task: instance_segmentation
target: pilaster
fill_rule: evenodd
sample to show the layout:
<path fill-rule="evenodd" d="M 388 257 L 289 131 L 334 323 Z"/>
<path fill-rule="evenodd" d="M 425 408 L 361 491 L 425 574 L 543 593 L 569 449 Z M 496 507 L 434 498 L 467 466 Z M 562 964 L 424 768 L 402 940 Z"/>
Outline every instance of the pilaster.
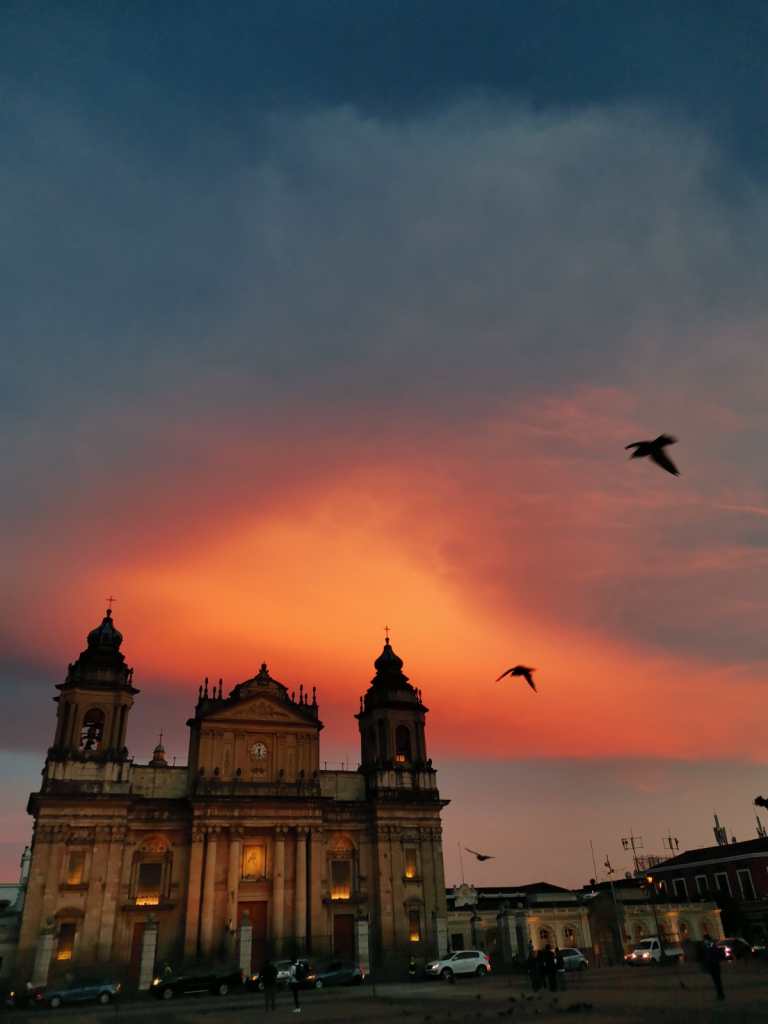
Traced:
<path fill-rule="evenodd" d="M 193 829 L 191 840 L 188 877 L 184 953 L 186 958 L 191 959 L 197 957 L 200 923 L 200 911 L 203 857 L 204 847 L 204 832 L 200 829 Z"/>
<path fill-rule="evenodd" d="M 282 952 L 284 939 L 285 875 L 285 842 L 287 829 L 280 826 L 275 829 L 274 840 L 272 897 L 272 937 L 275 956 Z"/>
<path fill-rule="evenodd" d="M 296 830 L 295 886 L 295 897 L 294 901 L 295 913 L 294 936 L 300 952 L 304 951 L 306 943 L 307 907 L 307 829 L 301 827 Z"/>
<path fill-rule="evenodd" d="M 209 956 L 214 952 L 215 890 L 217 845 L 218 836 L 220 829 L 216 827 L 210 827 L 207 832 L 206 847 L 200 932 L 201 940 L 201 948 L 204 955 Z"/>

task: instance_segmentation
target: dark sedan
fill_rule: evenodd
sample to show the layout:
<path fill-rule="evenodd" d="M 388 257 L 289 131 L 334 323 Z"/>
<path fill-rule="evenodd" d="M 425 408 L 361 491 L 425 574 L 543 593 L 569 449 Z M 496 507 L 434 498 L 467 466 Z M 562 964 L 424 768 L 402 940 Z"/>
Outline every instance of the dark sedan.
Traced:
<path fill-rule="evenodd" d="M 179 995 L 209 993 L 224 996 L 243 985 L 243 973 L 238 969 L 219 971 L 215 970 L 193 970 L 181 974 L 154 978 L 151 991 L 156 998 L 168 1000 Z"/>
<path fill-rule="evenodd" d="M 34 995 L 34 1001 L 37 1006 L 48 1007 L 56 1009 L 62 1006 L 93 1002 L 103 1005 L 107 1005 L 119 996 L 121 989 L 121 984 L 113 981 L 104 980 L 100 981 L 76 981 L 62 988 L 47 988 L 36 991 Z"/>
<path fill-rule="evenodd" d="M 364 981 L 365 975 L 361 967 L 350 961 L 333 961 L 323 966 L 311 969 L 302 984 L 306 987 L 320 989 L 327 986 L 360 984 Z"/>

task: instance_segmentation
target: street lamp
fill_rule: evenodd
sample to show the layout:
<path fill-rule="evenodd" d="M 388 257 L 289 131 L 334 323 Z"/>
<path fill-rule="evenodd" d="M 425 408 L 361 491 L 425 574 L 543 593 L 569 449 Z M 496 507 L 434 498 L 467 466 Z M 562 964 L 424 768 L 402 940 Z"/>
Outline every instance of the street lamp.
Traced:
<path fill-rule="evenodd" d="M 660 949 L 660 962 L 664 961 L 666 957 L 664 944 L 664 940 L 661 934 L 655 901 L 655 889 L 654 880 L 652 875 L 646 875 L 645 880 L 650 889 L 650 898 L 655 924 L 657 937 L 659 941 Z"/>

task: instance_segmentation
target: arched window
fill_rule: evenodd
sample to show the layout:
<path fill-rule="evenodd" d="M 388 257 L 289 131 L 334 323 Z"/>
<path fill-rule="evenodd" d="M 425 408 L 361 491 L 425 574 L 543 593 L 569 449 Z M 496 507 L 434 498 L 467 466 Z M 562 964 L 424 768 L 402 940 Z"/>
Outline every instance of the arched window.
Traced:
<path fill-rule="evenodd" d="M 539 929 L 539 938 L 541 943 L 545 945 L 551 942 L 550 932 L 548 928 L 544 927 Z"/>
<path fill-rule="evenodd" d="M 368 757 L 368 761 L 375 761 L 377 757 L 377 744 L 376 731 L 374 727 L 370 726 L 367 731 Z"/>
<path fill-rule="evenodd" d="M 331 838 L 327 848 L 330 885 L 330 892 L 331 900 L 347 900 L 351 898 L 354 889 L 355 847 L 351 839 L 346 835 L 338 833 Z"/>
<path fill-rule="evenodd" d="M 570 948 L 576 946 L 576 933 L 574 928 L 567 924 L 563 929 L 563 946 L 566 948 Z"/>
<path fill-rule="evenodd" d="M 99 750 L 102 744 L 104 734 L 105 716 L 103 711 L 97 708 L 93 708 L 86 712 L 82 722 L 80 737 L 80 748 L 85 752 L 94 752 Z"/>
<path fill-rule="evenodd" d="M 388 757 L 389 745 L 387 741 L 387 724 L 382 718 L 378 724 L 379 740 L 378 747 L 380 760 L 387 760 Z"/>
<path fill-rule="evenodd" d="M 395 736 L 396 754 L 395 760 L 400 763 L 408 763 L 412 761 L 411 746 L 411 737 L 409 728 L 404 725 L 399 725 L 396 730 Z"/>
<path fill-rule="evenodd" d="M 146 838 L 134 857 L 132 888 L 133 903 L 137 906 L 158 906 L 167 898 L 170 890 L 172 862 L 172 856 L 170 847 L 165 837 L 157 835 Z"/>

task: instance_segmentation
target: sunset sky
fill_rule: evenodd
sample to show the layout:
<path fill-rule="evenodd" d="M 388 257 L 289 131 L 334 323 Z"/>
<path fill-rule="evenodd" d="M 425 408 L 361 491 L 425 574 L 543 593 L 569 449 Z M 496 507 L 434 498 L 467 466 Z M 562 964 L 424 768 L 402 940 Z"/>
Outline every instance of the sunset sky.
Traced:
<path fill-rule="evenodd" d="M 262 660 L 288 687 L 317 685 L 327 762 L 356 758 L 356 711 L 389 625 L 394 647 L 429 708 L 427 741 L 448 806 L 444 815 L 447 882 L 459 880 L 458 842 L 497 856 L 464 869 L 473 882 L 583 884 L 593 873 L 590 851 L 629 868 L 619 840 L 632 828 L 656 854 L 670 829 L 687 848 L 710 843 L 713 811 L 740 840 L 754 836 L 754 795 L 768 792 L 765 707 L 768 664 L 768 281 L 768 136 L 765 5 L 744 0 L 732 13 L 721 3 L 406 0 L 261 0 L 257 3 L 10 3 L 2 4 L 0 41 L 1 389 L 0 796 L 0 878 L 12 880 L 32 822 L 24 811 L 54 732 L 54 689 L 115 593 L 114 615 L 141 690 L 127 732 L 133 755 L 147 760 L 162 727 L 170 756 L 186 759 L 186 725 L 201 678 L 224 676 L 225 689 L 254 674 Z M 626 456 L 625 444 L 669 431 L 680 479 Z M 497 674 L 517 661 L 536 667 L 539 693 Z"/>

